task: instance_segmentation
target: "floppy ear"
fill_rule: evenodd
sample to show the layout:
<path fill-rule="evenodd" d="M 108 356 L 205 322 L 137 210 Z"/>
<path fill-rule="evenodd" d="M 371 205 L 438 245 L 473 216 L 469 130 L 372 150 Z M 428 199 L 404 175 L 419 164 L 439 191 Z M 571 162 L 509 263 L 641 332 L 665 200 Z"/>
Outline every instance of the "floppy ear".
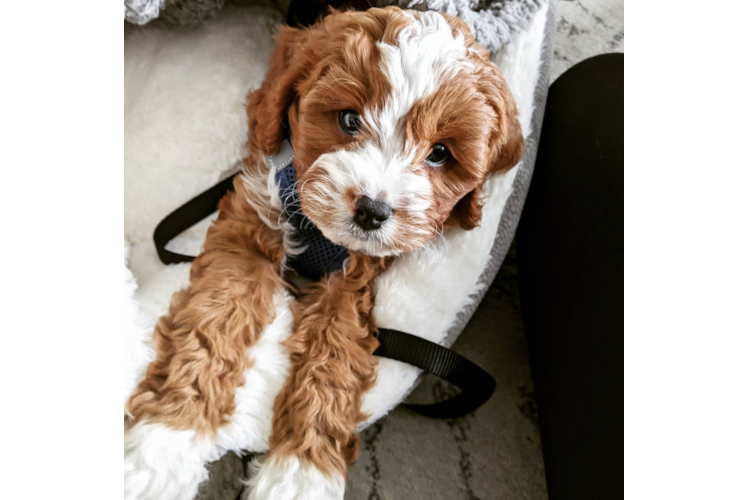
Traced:
<path fill-rule="evenodd" d="M 249 94 L 247 106 L 249 142 L 250 148 L 255 148 L 268 155 L 277 153 L 287 134 L 287 113 L 296 96 L 295 84 L 301 75 L 305 66 L 303 62 L 304 56 L 300 47 L 304 31 L 288 27 L 281 27 L 276 36 L 277 45 L 271 57 L 269 69 L 261 88 Z"/>
<path fill-rule="evenodd" d="M 462 229 L 469 230 L 473 229 L 479 225 L 482 215 L 482 209 L 483 203 L 481 186 L 471 191 L 458 201 L 444 225 L 446 227 L 452 227 L 459 225 Z"/>
<path fill-rule="evenodd" d="M 489 74 L 482 81 L 485 86 L 481 89 L 498 117 L 498 122 L 492 142 L 494 149 L 492 153 L 495 159 L 489 174 L 504 172 L 516 165 L 524 154 L 525 145 L 521 127 L 517 117 L 517 109 L 514 99 L 502 74 L 495 65 L 490 64 L 485 68 Z"/>
<path fill-rule="evenodd" d="M 517 117 L 517 110 L 513 98 L 504 84 L 504 97 L 505 107 L 503 115 L 503 123 L 501 124 L 498 142 L 499 146 L 496 152 L 496 159 L 490 173 L 497 173 L 507 171 L 516 165 L 524 155 L 525 149 L 525 143 L 521 127 Z"/>
<path fill-rule="evenodd" d="M 487 67 L 491 74 L 482 80 L 485 86 L 481 89 L 486 97 L 488 102 L 494 109 L 498 118 L 497 126 L 491 138 L 492 148 L 490 156 L 491 165 L 488 170 L 487 175 L 504 172 L 516 165 L 524 154 L 525 144 L 520 123 L 517 118 L 517 109 L 513 98 L 503 77 L 497 68 L 491 64 Z M 469 230 L 478 226 L 482 216 L 482 185 L 466 195 L 456 204 L 448 221 L 454 225 L 458 223 L 464 229 Z"/>

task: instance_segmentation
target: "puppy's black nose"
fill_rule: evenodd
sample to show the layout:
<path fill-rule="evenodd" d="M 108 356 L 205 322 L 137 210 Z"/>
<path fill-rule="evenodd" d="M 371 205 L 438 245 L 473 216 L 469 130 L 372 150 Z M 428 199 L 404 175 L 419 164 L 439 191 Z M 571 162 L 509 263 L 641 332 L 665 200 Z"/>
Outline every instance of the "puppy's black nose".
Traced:
<path fill-rule="evenodd" d="M 379 228 L 383 222 L 390 218 L 393 209 L 385 202 L 381 200 L 373 200 L 367 196 L 363 196 L 355 203 L 356 211 L 353 218 L 354 222 L 365 231 L 373 230 Z"/>

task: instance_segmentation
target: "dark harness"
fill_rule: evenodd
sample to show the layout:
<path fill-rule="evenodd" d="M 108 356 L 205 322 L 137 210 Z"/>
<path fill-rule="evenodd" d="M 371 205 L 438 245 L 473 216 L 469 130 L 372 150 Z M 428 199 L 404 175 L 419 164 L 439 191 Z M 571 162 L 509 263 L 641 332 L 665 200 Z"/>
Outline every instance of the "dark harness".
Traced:
<path fill-rule="evenodd" d="M 312 280 L 318 280 L 326 274 L 340 270 L 349 254 L 347 249 L 334 243 L 325 237 L 322 233 L 306 216 L 301 209 L 300 199 L 297 187 L 296 171 L 293 164 L 293 151 L 286 140 L 279 154 L 268 157 L 268 161 L 275 172 L 275 178 L 287 220 L 294 229 L 293 239 L 298 246 L 303 249 L 300 253 L 287 256 L 286 263 L 300 275 Z M 287 149 L 291 150 L 290 160 L 280 155 L 288 155 Z"/>

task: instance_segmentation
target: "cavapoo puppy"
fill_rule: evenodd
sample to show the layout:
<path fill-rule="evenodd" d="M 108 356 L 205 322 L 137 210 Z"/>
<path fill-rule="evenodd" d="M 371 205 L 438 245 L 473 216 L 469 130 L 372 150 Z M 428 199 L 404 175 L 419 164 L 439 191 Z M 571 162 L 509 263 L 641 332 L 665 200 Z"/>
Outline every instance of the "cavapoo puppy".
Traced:
<path fill-rule="evenodd" d="M 363 395 L 376 379 L 377 328 L 370 312 L 374 302 L 372 283 L 398 256 L 419 250 L 447 227 L 475 228 L 481 217 L 481 187 L 488 176 L 515 166 L 525 151 L 514 101 L 499 70 L 460 19 L 443 14 L 386 8 L 334 13 L 308 29 L 281 28 L 264 85 L 248 96 L 249 154 L 231 192 L 220 203 L 218 217 L 209 230 L 203 251 L 192 264 L 189 287 L 175 294 L 168 314 L 159 321 L 154 334 L 156 357 L 127 404 L 125 422 L 125 498 L 192 498 L 207 475 L 205 464 L 230 449 L 241 450 L 243 436 L 261 431 L 246 424 L 249 413 L 266 411 L 242 400 L 241 391 L 252 382 L 244 377 L 253 362 L 247 351 L 262 341 L 290 290 L 294 292 L 292 333 L 282 341 L 287 376 L 276 391 L 267 457 L 256 463 L 248 494 L 251 500 L 343 499 L 347 470 L 358 454 L 357 424 Z M 293 271 L 319 279 L 296 288 L 286 280 Z"/>

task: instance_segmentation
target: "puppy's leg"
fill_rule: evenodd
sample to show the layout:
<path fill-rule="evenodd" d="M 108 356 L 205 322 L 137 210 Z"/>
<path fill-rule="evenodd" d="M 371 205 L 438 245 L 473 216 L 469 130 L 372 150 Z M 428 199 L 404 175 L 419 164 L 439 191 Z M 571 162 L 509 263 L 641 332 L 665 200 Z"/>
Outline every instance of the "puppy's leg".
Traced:
<path fill-rule="evenodd" d="M 373 303 L 371 280 L 386 267 L 383 259 L 374 259 L 353 254 L 345 274 L 336 273 L 317 285 L 304 300 L 293 336 L 286 342 L 291 358 L 291 375 L 276 399 L 269 454 L 261 464 L 254 464 L 255 473 L 250 482 L 249 500 L 342 500 L 348 466 L 352 465 L 358 454 L 358 437 L 355 432 L 363 394 L 374 384 L 376 360 L 372 354 L 378 344 L 373 334 L 375 329 L 370 313 Z"/>
<path fill-rule="evenodd" d="M 168 314 L 160 319 L 154 333 L 157 354 L 128 403 L 125 424 L 125 498 L 150 499 L 193 499 L 200 483 L 207 478 L 205 462 L 219 458 L 215 431 L 229 422 L 235 408 L 234 393 L 244 382 L 244 373 L 248 366 L 247 350 L 274 319 L 276 302 L 284 296 L 280 268 L 283 255 L 283 234 L 264 224 L 274 214 L 254 208 L 247 202 L 247 188 L 239 177 L 235 183 L 235 191 L 221 201 L 219 217 L 209 231 L 203 252 L 192 264 L 189 288 L 175 294 Z"/>

